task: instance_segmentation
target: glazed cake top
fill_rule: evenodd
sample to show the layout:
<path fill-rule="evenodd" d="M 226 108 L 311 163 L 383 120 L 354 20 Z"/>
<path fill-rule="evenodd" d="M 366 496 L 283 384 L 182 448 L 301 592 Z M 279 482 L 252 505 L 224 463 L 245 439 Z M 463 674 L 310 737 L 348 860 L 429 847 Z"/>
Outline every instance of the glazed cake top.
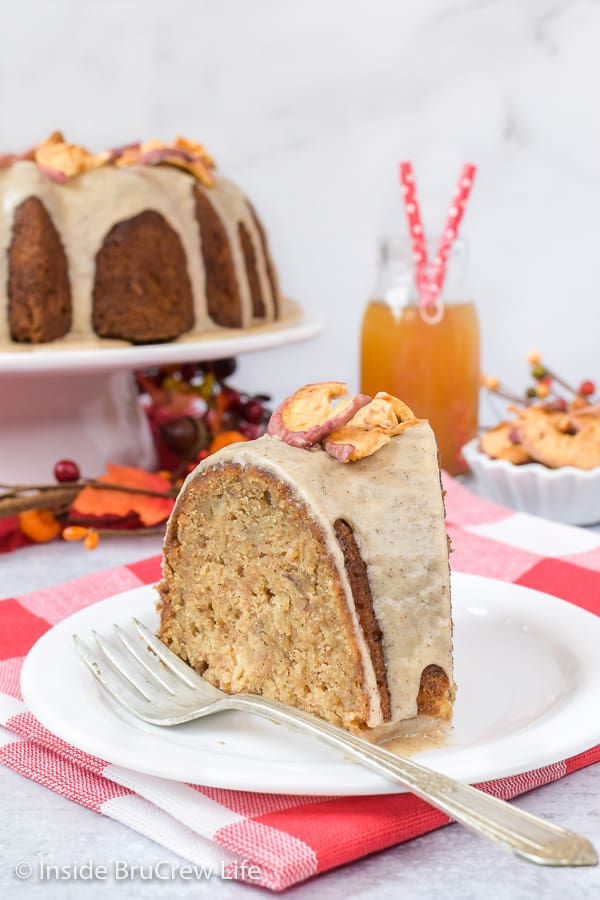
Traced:
<path fill-rule="evenodd" d="M 38 197 L 46 208 L 59 234 L 68 261 L 73 317 L 71 333 L 75 339 L 90 334 L 96 254 L 113 226 L 148 209 L 161 214 L 179 236 L 185 252 L 194 301 L 195 331 L 208 331 L 217 327 L 208 316 L 205 299 L 205 270 L 202 259 L 200 234 L 195 212 L 194 190 L 206 190 L 229 238 L 242 307 L 242 327 L 249 327 L 253 322 L 251 293 L 237 230 L 239 221 L 243 223 L 257 248 L 262 246 L 255 221 L 243 192 L 224 177 L 216 174 L 213 187 L 205 188 L 188 172 L 167 166 L 118 168 L 110 166 L 94 169 L 61 185 L 52 180 L 32 161 L 20 161 L 0 170 L 0 285 L 8 284 L 8 250 L 12 237 L 14 212 L 30 196 Z M 256 253 L 256 266 L 262 294 L 267 300 L 267 315 L 272 319 L 275 307 L 264 254 Z M 5 288 L 0 291 L 0 343 L 9 340 L 7 310 L 8 296 Z"/>

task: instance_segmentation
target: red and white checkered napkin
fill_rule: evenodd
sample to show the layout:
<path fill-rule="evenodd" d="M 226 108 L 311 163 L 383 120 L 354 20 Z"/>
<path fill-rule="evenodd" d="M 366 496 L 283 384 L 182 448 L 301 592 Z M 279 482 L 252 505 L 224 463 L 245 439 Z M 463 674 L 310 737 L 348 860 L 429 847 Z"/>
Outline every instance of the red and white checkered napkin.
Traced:
<path fill-rule="evenodd" d="M 157 580 L 160 562 L 157 557 L 16 598 L 0 600 L 0 724 L 0 762 L 82 805 L 119 820 L 197 865 L 278 891 L 328 869 L 448 824 L 448 818 L 411 794 L 337 798 L 256 794 L 172 782 L 126 770 L 71 747 L 43 728 L 26 709 L 19 693 L 19 673 L 23 658 L 37 638 L 66 615 L 114 593 Z M 488 576 L 547 592 L 600 615 L 600 534 L 537 519 L 483 501 L 447 478 L 448 525 L 454 548 L 452 560 L 454 570 Z M 508 799 L 600 760 L 600 744 L 579 755 L 537 770 L 483 784 L 484 790 Z"/>

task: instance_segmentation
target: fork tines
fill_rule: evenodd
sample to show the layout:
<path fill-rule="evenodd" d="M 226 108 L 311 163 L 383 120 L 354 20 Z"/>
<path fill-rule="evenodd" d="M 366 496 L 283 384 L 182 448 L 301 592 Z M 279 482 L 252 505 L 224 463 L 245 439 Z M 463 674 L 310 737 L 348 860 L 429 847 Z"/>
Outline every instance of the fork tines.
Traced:
<path fill-rule="evenodd" d="M 95 631 L 91 631 L 97 647 L 95 651 L 77 635 L 73 635 L 74 644 L 84 662 L 104 689 L 120 704 L 136 716 L 156 724 L 172 724 L 173 719 L 180 719 L 185 713 L 221 698 L 223 694 L 207 682 L 173 653 L 139 620 L 133 619 L 134 633 L 129 633 L 117 624 L 113 625 L 114 640 L 110 641 Z"/>

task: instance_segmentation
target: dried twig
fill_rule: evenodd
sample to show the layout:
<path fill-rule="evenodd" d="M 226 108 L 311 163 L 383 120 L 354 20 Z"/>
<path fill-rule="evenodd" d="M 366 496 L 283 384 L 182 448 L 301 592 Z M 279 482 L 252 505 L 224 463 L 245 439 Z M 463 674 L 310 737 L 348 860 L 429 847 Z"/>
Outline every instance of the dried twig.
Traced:
<path fill-rule="evenodd" d="M 54 510 L 58 507 L 68 507 L 73 503 L 78 493 L 86 487 L 98 490 L 111 490 L 166 499 L 175 499 L 178 492 L 176 488 L 163 492 L 141 487 L 133 487 L 94 480 L 73 482 L 56 485 L 19 485 L 15 486 L 0 484 L 0 503 L 0 518 L 16 515 L 24 511 L 47 508 Z"/>
<path fill-rule="evenodd" d="M 36 509 L 53 508 L 71 504 L 77 492 L 65 487 L 55 487 L 53 491 L 49 491 L 17 496 L 0 497 L 0 518 L 14 516 L 22 512 Z"/>

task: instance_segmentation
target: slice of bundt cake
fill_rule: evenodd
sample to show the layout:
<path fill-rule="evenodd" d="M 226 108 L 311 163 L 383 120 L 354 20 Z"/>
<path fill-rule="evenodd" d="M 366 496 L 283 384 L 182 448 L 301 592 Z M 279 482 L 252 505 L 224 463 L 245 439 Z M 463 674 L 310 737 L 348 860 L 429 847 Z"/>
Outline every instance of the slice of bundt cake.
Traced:
<path fill-rule="evenodd" d="M 331 409 L 331 399 L 345 393 L 345 384 L 308 385 L 286 401 L 272 417 L 269 436 L 227 447 L 200 464 L 184 483 L 168 526 L 164 548 L 159 637 L 214 685 L 228 692 L 247 692 L 276 698 L 373 739 L 428 730 L 450 722 L 454 695 L 448 555 L 436 444 L 428 422 L 417 420 L 406 406 L 388 395 L 358 396 Z"/>

